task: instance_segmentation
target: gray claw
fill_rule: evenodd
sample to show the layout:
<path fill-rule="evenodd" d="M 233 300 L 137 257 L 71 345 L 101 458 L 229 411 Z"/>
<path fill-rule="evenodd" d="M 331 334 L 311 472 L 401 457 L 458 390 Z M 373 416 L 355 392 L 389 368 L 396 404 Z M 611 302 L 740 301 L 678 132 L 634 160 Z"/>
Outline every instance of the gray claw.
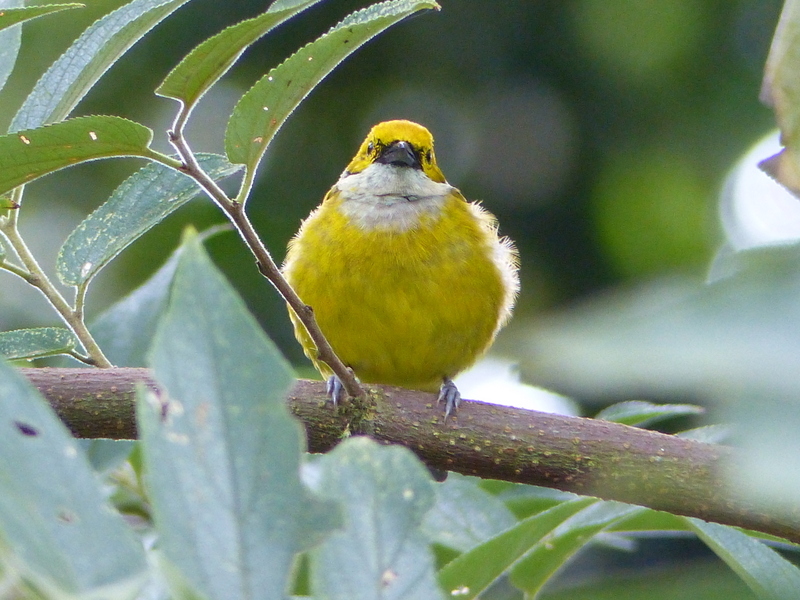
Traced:
<path fill-rule="evenodd" d="M 445 401 L 445 422 L 452 412 L 457 411 L 461 398 L 461 396 L 455 384 L 448 378 L 444 378 L 437 400 L 437 404 Z"/>
<path fill-rule="evenodd" d="M 343 385 L 336 375 L 332 375 L 327 379 L 326 391 L 334 406 L 338 405 L 339 401 L 344 400 L 346 393 Z"/>

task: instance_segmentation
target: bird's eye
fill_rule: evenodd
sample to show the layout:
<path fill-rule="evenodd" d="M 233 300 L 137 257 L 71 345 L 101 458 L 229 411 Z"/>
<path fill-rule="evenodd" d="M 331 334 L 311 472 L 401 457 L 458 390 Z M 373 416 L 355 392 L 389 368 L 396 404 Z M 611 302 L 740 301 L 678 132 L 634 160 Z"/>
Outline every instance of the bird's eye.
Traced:
<path fill-rule="evenodd" d="M 425 158 L 428 163 L 432 162 L 432 151 L 430 150 L 428 150 L 425 155 Z"/>
<path fill-rule="evenodd" d="M 367 152 L 368 154 L 372 154 L 374 151 L 375 150 L 375 146 L 373 142 L 369 142 L 368 146 L 367 147 Z"/>

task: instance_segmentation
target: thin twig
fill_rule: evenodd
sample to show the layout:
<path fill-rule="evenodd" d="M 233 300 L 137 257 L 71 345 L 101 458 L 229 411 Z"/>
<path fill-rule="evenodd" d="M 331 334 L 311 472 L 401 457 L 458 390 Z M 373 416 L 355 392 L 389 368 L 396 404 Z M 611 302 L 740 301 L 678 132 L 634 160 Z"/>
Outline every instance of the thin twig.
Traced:
<path fill-rule="evenodd" d="M 72 307 L 53 284 L 38 263 L 19 232 L 18 225 L 18 211 L 13 211 L 10 215 L 0 223 L 2 232 L 24 267 L 24 269 L 3 263 L 2 268 L 21 277 L 41 292 L 67 326 L 74 334 L 83 346 L 88 355 L 83 362 L 97 367 L 108 368 L 114 365 L 107 359 L 89 331 L 83 319 L 82 311 Z M 13 194 L 21 193 L 18 187 Z"/>
<path fill-rule="evenodd" d="M 338 357 L 316 322 L 312 308 L 304 303 L 285 279 L 252 225 L 246 213 L 244 199 L 232 200 L 200 166 L 184 135 L 184 129 L 189 113 L 186 107 L 182 107 L 177 116 L 169 133 L 169 140 L 183 161 L 183 172 L 194 178 L 210 197 L 222 210 L 235 227 L 240 236 L 255 258 L 259 271 L 274 287 L 300 319 L 316 346 L 318 359 L 328 365 L 341 382 L 350 397 L 359 397 L 363 395 L 363 391 L 354 374 Z M 253 178 L 246 172 L 244 180 L 249 181 Z"/>

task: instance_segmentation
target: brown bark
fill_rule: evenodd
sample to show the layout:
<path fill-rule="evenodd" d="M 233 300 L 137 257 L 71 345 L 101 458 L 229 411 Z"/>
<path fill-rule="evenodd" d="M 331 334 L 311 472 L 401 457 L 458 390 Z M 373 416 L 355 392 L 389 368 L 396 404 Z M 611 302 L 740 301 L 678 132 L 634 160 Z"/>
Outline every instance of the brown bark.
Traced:
<path fill-rule="evenodd" d="M 326 452 L 347 435 L 366 434 L 382 442 L 406 445 L 431 467 L 482 477 L 537 485 L 634 504 L 773 534 L 800 543 L 800 513 L 775 513 L 773 509 L 758 508 L 727 485 L 721 472 L 733 454 L 727 448 L 599 420 L 554 415 L 477 402 L 463 401 L 456 416 L 443 423 L 442 409 L 436 406 L 435 395 L 386 386 L 369 386 L 367 401 L 349 403 L 336 409 L 326 400 L 324 383 L 300 380 L 288 396 L 289 408 L 305 425 L 311 452 Z M 147 369 L 20 369 L 45 396 L 76 437 L 129 439 L 135 437 L 134 401 L 137 381 L 155 387 Z"/>

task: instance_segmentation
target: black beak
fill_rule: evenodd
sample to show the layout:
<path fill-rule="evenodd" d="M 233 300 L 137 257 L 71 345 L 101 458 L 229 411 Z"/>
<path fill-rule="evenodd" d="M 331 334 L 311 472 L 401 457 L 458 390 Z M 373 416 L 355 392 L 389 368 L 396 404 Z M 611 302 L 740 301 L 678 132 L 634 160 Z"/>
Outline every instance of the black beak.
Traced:
<path fill-rule="evenodd" d="M 410 143 L 406 141 L 396 141 L 385 148 L 375 162 L 397 166 L 403 166 L 421 170 L 421 164 L 418 157 Z"/>

